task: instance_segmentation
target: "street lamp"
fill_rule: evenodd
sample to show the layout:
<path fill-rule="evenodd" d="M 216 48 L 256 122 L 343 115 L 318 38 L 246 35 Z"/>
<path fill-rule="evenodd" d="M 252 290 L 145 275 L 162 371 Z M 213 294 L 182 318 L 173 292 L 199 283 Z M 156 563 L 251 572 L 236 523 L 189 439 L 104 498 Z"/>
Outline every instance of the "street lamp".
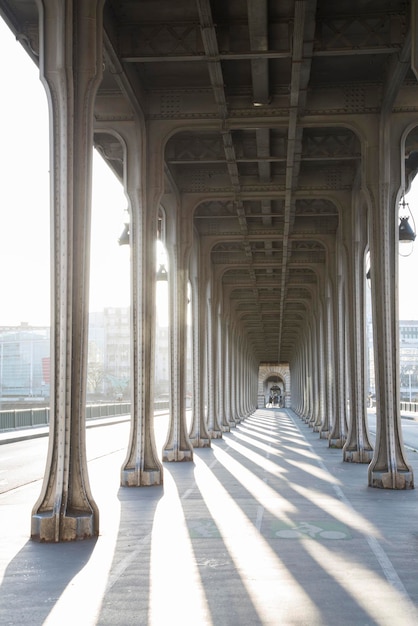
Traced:
<path fill-rule="evenodd" d="M 168 274 L 164 264 L 162 263 L 157 271 L 156 278 L 157 281 L 168 281 Z"/>
<path fill-rule="evenodd" d="M 401 211 L 404 214 L 399 216 L 400 221 L 399 226 L 399 254 L 402 256 L 408 256 L 412 253 L 414 241 L 416 237 L 415 228 L 415 224 L 413 216 L 408 203 L 405 201 L 405 197 L 403 196 L 399 206 Z M 413 226 L 409 223 L 409 216 L 412 220 Z"/>
<path fill-rule="evenodd" d="M 130 218 L 129 209 L 125 209 L 124 214 L 124 227 L 123 231 L 121 235 L 118 239 L 118 242 L 120 246 L 126 245 L 130 245 Z"/>

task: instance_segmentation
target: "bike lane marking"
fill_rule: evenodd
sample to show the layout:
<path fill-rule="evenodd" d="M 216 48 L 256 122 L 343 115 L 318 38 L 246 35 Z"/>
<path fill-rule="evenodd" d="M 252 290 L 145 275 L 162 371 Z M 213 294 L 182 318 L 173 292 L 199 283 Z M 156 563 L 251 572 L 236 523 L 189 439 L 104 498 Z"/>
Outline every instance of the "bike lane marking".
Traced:
<path fill-rule="evenodd" d="M 367 543 L 379 564 L 388 582 L 405 598 L 415 607 L 407 591 L 393 565 L 388 556 L 376 538 L 369 534 L 363 533 Z M 338 499 L 346 506 L 356 513 L 358 513 L 339 485 L 332 483 L 332 487 Z M 314 448 L 305 436 L 296 420 L 297 416 L 293 411 L 288 411 L 288 415 L 292 418 L 294 424 L 307 443 L 312 452 L 316 454 Z M 316 461 L 320 468 L 331 476 L 333 476 L 323 461 L 317 454 Z"/>

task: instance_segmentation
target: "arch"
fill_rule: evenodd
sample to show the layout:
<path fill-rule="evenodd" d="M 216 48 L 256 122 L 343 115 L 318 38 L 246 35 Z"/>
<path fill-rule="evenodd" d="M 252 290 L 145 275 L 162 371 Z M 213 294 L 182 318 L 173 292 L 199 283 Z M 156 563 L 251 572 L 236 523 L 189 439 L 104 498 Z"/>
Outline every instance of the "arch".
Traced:
<path fill-rule="evenodd" d="M 278 387 L 276 391 L 281 398 L 280 406 L 287 407 L 291 406 L 290 370 L 288 363 L 260 363 L 259 367 L 258 386 L 258 408 L 265 408 L 268 402 L 272 387 Z"/>

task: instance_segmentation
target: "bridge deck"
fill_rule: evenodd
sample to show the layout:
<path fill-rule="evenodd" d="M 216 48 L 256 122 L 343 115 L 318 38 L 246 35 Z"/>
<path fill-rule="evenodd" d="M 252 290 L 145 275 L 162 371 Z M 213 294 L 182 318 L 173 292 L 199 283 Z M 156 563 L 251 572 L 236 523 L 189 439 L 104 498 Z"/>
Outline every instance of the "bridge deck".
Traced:
<path fill-rule="evenodd" d="M 90 463 L 91 488 L 101 513 L 101 534 L 98 540 L 47 546 L 28 541 L 30 510 L 39 493 L 39 482 L 0 496 L 0 624 L 62 625 L 66 624 L 124 626 L 134 624 L 161 626 L 169 623 L 196 626 L 222 626 L 377 625 L 415 626 L 418 622 L 418 594 L 417 491 L 384 491 L 367 488 L 367 466 L 342 463 L 340 450 L 333 450 L 293 413 L 284 409 L 260 409 L 207 449 L 196 450 L 193 463 L 164 464 L 164 488 L 119 488 L 119 471 L 125 452 L 110 455 Z M 418 476 L 418 455 L 410 451 L 410 462 Z"/>

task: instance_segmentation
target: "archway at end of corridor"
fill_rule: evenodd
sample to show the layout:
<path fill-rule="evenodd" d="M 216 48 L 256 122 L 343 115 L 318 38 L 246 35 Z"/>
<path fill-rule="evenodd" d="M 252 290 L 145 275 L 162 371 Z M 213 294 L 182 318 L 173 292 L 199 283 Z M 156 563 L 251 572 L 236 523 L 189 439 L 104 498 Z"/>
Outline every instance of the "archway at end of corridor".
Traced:
<path fill-rule="evenodd" d="M 290 384 L 290 371 L 288 363 L 261 363 L 259 367 L 258 386 L 258 408 L 270 408 L 291 407 Z"/>

